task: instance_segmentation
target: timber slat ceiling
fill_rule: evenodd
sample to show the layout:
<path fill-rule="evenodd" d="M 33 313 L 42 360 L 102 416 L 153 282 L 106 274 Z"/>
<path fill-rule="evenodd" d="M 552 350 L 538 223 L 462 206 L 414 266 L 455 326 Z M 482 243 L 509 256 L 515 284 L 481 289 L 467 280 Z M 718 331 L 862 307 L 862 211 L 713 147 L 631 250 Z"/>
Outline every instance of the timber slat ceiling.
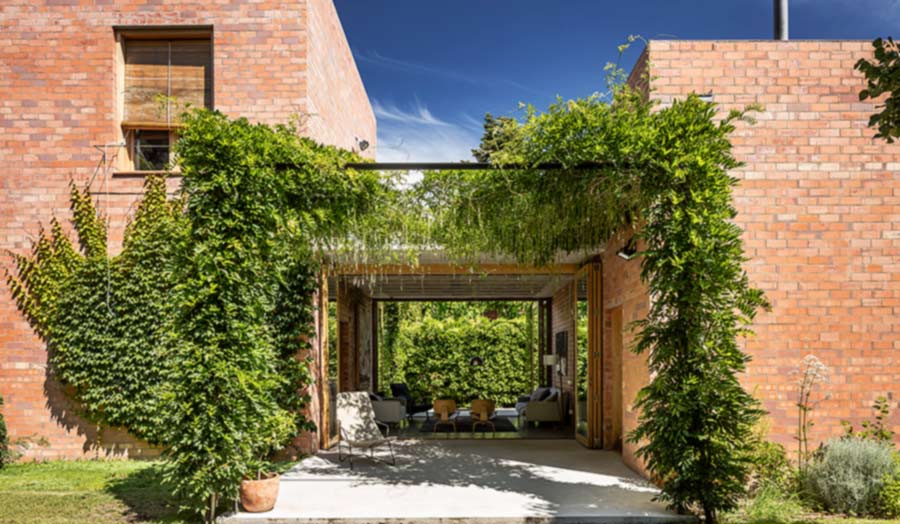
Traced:
<path fill-rule="evenodd" d="M 492 275 L 380 275 L 358 280 L 353 282 L 373 298 L 381 300 L 467 300 L 500 299 L 533 299 L 551 296 L 553 292 L 565 283 L 571 281 L 571 275 L 545 274 L 517 275 Z M 336 281 L 332 278 L 328 286 L 336 286 Z"/>

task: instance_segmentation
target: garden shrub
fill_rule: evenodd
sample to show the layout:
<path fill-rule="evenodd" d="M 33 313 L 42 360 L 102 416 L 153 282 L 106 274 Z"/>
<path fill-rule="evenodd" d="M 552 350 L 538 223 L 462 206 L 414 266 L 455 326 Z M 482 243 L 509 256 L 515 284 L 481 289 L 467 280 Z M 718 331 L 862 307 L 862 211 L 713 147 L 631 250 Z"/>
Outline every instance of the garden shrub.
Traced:
<path fill-rule="evenodd" d="M 10 461 L 10 457 L 9 440 L 6 426 L 2 411 L 3 401 L 2 395 L 0 397 L 0 468 L 1 468 Z"/>
<path fill-rule="evenodd" d="M 872 515 L 878 512 L 879 495 L 885 483 L 885 477 L 894 473 L 895 465 L 891 447 L 873 440 L 855 439 L 832 439 L 807 467 L 803 477 L 804 488 L 814 501 L 818 507 L 831 512 L 858 515 Z"/>
<path fill-rule="evenodd" d="M 451 398 L 463 403 L 478 398 L 492 399 L 500 405 L 513 405 L 519 396 L 529 392 L 530 384 L 529 342 L 525 319 L 449 318 L 441 320 L 426 316 L 422 320 L 408 323 L 399 331 L 394 360 L 394 378 L 408 384 L 415 398 Z M 482 366 L 472 366 L 471 361 L 475 356 L 482 359 Z"/>
<path fill-rule="evenodd" d="M 726 519 L 729 522 L 733 521 L 745 524 L 789 524 L 795 522 L 805 509 L 796 494 L 774 483 L 764 483 L 740 508 Z"/>
<path fill-rule="evenodd" d="M 889 444 L 893 443 L 894 437 L 894 432 L 888 427 L 888 421 L 890 414 L 890 404 L 887 398 L 883 396 L 878 396 L 872 406 L 875 416 L 873 421 L 866 420 L 861 422 L 861 428 L 858 432 L 850 422 L 845 420 L 840 422 L 845 432 L 844 438 L 858 438 L 874 440 L 880 442 Z"/>
<path fill-rule="evenodd" d="M 894 470 L 890 473 L 884 476 L 884 484 L 879 494 L 878 507 L 878 517 L 895 518 L 900 517 L 900 452 L 894 451 L 892 455 L 894 463 Z"/>
<path fill-rule="evenodd" d="M 786 488 L 793 471 L 784 446 L 779 443 L 768 440 L 768 419 L 761 419 L 754 430 L 752 440 L 753 444 L 749 456 L 751 466 L 749 475 L 751 492 L 755 492 L 771 485 L 781 488 Z"/>

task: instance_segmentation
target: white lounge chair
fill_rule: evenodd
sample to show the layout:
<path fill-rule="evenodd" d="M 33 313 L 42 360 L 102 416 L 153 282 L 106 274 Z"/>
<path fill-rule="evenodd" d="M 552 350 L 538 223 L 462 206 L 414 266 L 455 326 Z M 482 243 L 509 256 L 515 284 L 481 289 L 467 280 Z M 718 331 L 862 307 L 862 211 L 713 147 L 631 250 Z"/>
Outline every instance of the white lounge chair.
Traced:
<path fill-rule="evenodd" d="M 337 421 L 341 439 L 338 444 L 339 458 L 341 462 L 348 458 L 352 471 L 353 467 L 353 447 L 364 450 L 368 449 L 370 458 L 374 460 L 374 449 L 381 446 L 388 446 L 390 452 L 392 465 L 396 464 L 392 446 L 393 437 L 384 437 L 379 429 L 379 425 L 385 427 L 389 431 L 388 426 L 376 420 L 372 404 L 368 393 L 363 391 L 343 392 L 337 395 Z M 346 444 L 349 448 L 349 453 L 343 454 L 342 446 Z"/>

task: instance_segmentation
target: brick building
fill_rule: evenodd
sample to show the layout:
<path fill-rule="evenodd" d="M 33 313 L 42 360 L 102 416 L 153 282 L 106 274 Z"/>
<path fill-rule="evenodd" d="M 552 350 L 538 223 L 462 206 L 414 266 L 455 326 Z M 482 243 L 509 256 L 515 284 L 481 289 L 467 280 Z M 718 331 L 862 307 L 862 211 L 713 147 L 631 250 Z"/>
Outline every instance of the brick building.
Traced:
<path fill-rule="evenodd" d="M 3 2 L 0 11 L 0 159 L 5 167 L 0 195 L 0 249 L 25 253 L 39 228 L 53 216 L 68 217 L 68 180 L 91 185 L 101 209 L 110 219 L 111 245 L 115 250 L 143 180 L 119 176 L 132 170 L 161 168 L 168 158 L 175 111 L 167 106 L 182 101 L 216 108 L 230 115 L 268 123 L 282 123 L 299 116 L 307 134 L 320 141 L 352 149 L 363 139 L 374 145 L 362 154 L 374 156 L 375 119 L 333 4 L 328 0 L 298 0 L 291 2 L 149 2 L 145 0 L 101 2 L 47 0 Z M 12 438 L 33 435 L 49 439 L 49 446 L 32 448 L 27 456 L 43 458 L 74 457 L 96 453 L 142 454 L 144 450 L 120 431 L 101 430 L 85 422 L 54 381 L 46 377 L 46 351 L 4 289 L 0 301 L 0 391 L 5 401 L 3 410 Z"/>
<path fill-rule="evenodd" d="M 875 139 L 866 122 L 876 108 L 872 101 L 860 102 L 858 94 L 866 82 L 853 66 L 860 58 L 872 56 L 870 41 L 651 41 L 632 72 L 631 80 L 663 107 L 694 92 L 717 102 L 722 112 L 756 103 L 763 106 L 754 125 L 740 124 L 733 137 L 735 157 L 746 164 L 733 173 L 741 181 L 734 194 L 749 262 L 745 265 L 754 284 L 766 292 L 773 310 L 760 313 L 754 327 L 757 334 L 743 346 L 753 359 L 742 382 L 763 403 L 771 418 L 770 437 L 792 450 L 796 426 L 796 377 L 791 375 L 807 354 L 815 355 L 831 369 L 831 382 L 817 391 L 812 444 L 841 433 L 841 419 L 858 424 L 872 417 L 872 402 L 881 395 L 892 399 L 894 410 L 887 424 L 900 434 L 900 415 L 894 389 L 900 374 L 900 215 L 900 147 Z M 592 257 L 570 257 L 552 269 L 513 267 L 485 259 L 482 267 L 487 275 L 465 286 L 452 267 L 409 268 L 421 281 L 409 280 L 403 292 L 399 275 L 382 276 L 383 283 L 346 293 L 348 306 L 340 310 L 354 341 L 341 354 L 371 363 L 375 348 L 363 332 L 372 328 L 352 310 L 371 310 L 371 301 L 411 298 L 469 298 L 485 295 L 483 288 L 496 289 L 496 297 L 538 300 L 547 305 L 546 339 L 539 350 L 558 356 L 563 367 L 549 373 L 549 381 L 575 399 L 577 302 L 585 299 L 579 280 L 588 268 L 588 303 L 600 323 L 588 325 L 588 352 L 597 355 L 597 370 L 589 363 L 588 438 L 580 440 L 592 447 L 622 448 L 625 462 L 640 470 L 634 447 L 622 438 L 636 426 L 638 415 L 631 406 L 637 392 L 649 379 L 644 359 L 629 352 L 634 336 L 626 326 L 646 315 L 652 299 L 640 279 L 640 261 L 616 256 L 632 235 L 622 231 Z M 369 370 L 351 370 L 341 389 L 369 388 Z M 524 274 L 542 284 L 505 287 L 504 280 Z M 568 417 L 585 422 L 569 401 Z"/>
<path fill-rule="evenodd" d="M 870 404 L 879 395 L 890 396 L 900 373 L 900 230 L 900 147 L 874 140 L 866 124 L 875 104 L 857 100 L 864 81 L 852 65 L 870 54 L 869 42 L 652 41 L 635 68 L 634 80 L 649 72 L 648 95 L 664 104 L 693 92 L 709 96 L 725 110 L 757 102 L 765 106 L 754 126 L 741 125 L 734 136 L 735 155 L 746 164 L 735 172 L 742 182 L 735 192 L 752 281 L 766 291 L 774 309 L 760 315 L 746 348 L 754 359 L 743 381 L 772 414 L 772 438 L 790 445 L 796 417 L 792 371 L 806 354 L 816 354 L 833 372 L 815 416 L 814 441 L 839 432 L 841 418 L 857 422 L 871 416 Z M 177 102 L 185 101 L 263 122 L 283 122 L 298 114 L 309 136 L 353 150 L 360 140 L 375 142 L 375 120 L 332 3 L 327 0 L 259 3 L 149 2 L 139 0 L 110 3 L 49 0 L 42 2 L 6 2 L 0 9 L 0 159 L 6 168 L 0 200 L 0 248 L 24 253 L 40 227 L 52 216 L 68 217 L 68 181 L 90 185 L 110 219 L 111 245 L 116 247 L 141 184 L 140 177 L 122 177 L 125 173 L 163 168 L 177 127 Z M 50 445 L 29 450 L 30 458 L 73 458 L 93 453 L 139 455 L 151 452 L 119 431 L 99 429 L 85 422 L 59 386 L 47 376 L 45 348 L 5 292 L 0 297 L 0 393 L 7 403 L 2 409 L 13 438 L 32 435 L 48 438 Z M 616 447 L 638 419 L 630 403 L 648 376 L 642 360 L 627 351 L 632 335 L 622 328 L 646 313 L 650 298 L 639 280 L 639 262 L 614 256 L 628 235 L 611 240 L 590 269 L 600 294 L 597 346 L 602 352 L 595 395 L 600 400 L 595 446 Z M 578 295 L 574 282 L 550 288 L 558 274 L 529 276 L 507 263 L 494 265 L 494 280 L 481 280 L 481 288 L 513 293 L 529 280 L 547 313 L 547 351 L 557 352 L 554 334 L 574 330 L 570 306 Z M 344 389 L 373 386 L 376 360 L 369 315 L 372 296 L 361 289 L 352 308 L 338 309 L 359 347 L 342 346 L 356 369 L 344 369 Z M 568 370 L 552 380 L 571 390 L 575 370 L 574 337 L 568 338 Z M 321 387 L 313 402 L 322 429 L 328 430 Z M 582 263 L 573 259 L 555 269 L 575 275 Z M 327 443 L 331 436 L 312 434 L 306 444 Z M 636 466 L 631 446 L 624 445 L 625 460 Z M 890 426 L 900 433 L 900 416 L 891 416 Z M 335 296 L 350 294 L 336 285 L 330 292 Z M 321 371 L 324 343 L 315 358 Z M 431 265 L 431 277 L 440 276 L 438 265 Z M 388 281 L 378 292 L 389 297 Z M 454 284 L 449 273 L 440 285 Z"/>
<path fill-rule="evenodd" d="M 789 375 L 805 355 L 814 354 L 832 370 L 831 383 L 822 387 L 811 437 L 813 443 L 841 433 L 841 419 L 855 423 L 873 418 L 872 403 L 880 395 L 893 399 L 889 428 L 900 433 L 900 276 L 900 146 L 873 139 L 874 130 L 867 128 L 868 117 L 877 110 L 871 101 L 860 102 L 858 92 L 866 85 L 863 76 L 852 68 L 859 59 L 873 56 L 870 41 L 651 41 L 635 72 L 650 69 L 650 96 L 664 105 L 691 92 L 710 95 L 723 111 L 753 103 L 764 105 L 755 125 L 741 125 L 733 137 L 734 153 L 746 165 L 734 172 L 741 182 L 735 191 L 738 224 L 743 228 L 748 272 L 753 283 L 766 291 L 773 311 L 760 313 L 754 325 L 756 334 L 744 347 L 753 358 L 743 382 L 772 415 L 772 437 L 792 450 L 797 418 L 795 377 Z"/>

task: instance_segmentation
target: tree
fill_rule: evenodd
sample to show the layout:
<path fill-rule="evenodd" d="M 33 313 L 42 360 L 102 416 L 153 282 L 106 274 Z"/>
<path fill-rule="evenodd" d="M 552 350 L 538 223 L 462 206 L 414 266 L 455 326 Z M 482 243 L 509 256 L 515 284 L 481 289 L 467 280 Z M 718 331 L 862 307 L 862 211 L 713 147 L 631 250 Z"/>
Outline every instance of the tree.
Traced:
<path fill-rule="evenodd" d="M 495 117 L 490 113 L 486 113 L 483 126 L 484 130 L 479 147 L 471 151 L 478 162 L 486 163 L 492 161 L 492 154 L 503 149 L 503 147 L 517 136 L 518 129 L 518 123 L 515 118 L 509 117 Z"/>
<path fill-rule="evenodd" d="M 893 143 L 896 138 L 900 137 L 900 50 L 891 37 L 886 39 L 878 38 L 873 41 L 874 55 L 873 61 L 863 58 L 856 63 L 855 68 L 863 73 L 867 80 L 867 88 L 862 90 L 859 94 L 860 101 L 887 95 L 883 104 L 876 106 L 882 110 L 869 118 L 869 127 L 877 127 L 876 138 L 883 138 L 889 143 Z"/>

